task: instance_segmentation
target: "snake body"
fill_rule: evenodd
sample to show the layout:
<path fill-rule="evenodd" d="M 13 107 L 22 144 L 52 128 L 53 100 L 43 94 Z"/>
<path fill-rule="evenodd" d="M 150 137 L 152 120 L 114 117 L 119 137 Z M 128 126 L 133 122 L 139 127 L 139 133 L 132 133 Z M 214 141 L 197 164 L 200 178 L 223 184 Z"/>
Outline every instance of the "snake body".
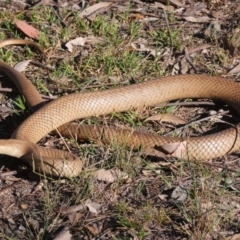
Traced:
<path fill-rule="evenodd" d="M 62 97 L 42 106 L 42 100 L 38 92 L 29 80 L 22 74 L 5 63 L 0 60 L 0 70 L 4 73 L 15 83 L 19 90 L 25 97 L 29 105 L 33 110 L 38 109 L 17 128 L 9 140 L 0 140 L 0 153 L 23 159 L 38 171 L 44 172 L 49 175 L 64 177 L 73 177 L 78 175 L 82 169 L 82 161 L 77 157 L 67 152 L 59 150 L 41 147 L 36 144 L 40 139 L 50 132 L 58 128 L 64 136 L 70 133 L 78 138 L 100 139 L 104 142 L 110 142 L 115 140 L 119 143 L 136 149 L 140 147 L 147 149 L 164 146 L 166 144 L 184 142 L 186 149 L 182 153 L 182 157 L 186 159 L 203 160 L 224 156 L 229 153 L 240 149 L 240 140 L 238 132 L 240 129 L 240 123 L 234 128 L 227 129 L 221 132 L 206 136 L 180 140 L 176 138 L 156 136 L 151 134 L 140 132 L 112 129 L 114 128 L 105 129 L 99 126 L 71 125 L 67 124 L 72 120 L 108 114 L 114 112 L 120 112 L 143 107 L 151 106 L 161 102 L 184 98 L 207 98 L 227 103 L 240 112 L 240 87 L 238 83 L 219 77 L 200 75 L 187 75 L 169 76 L 132 85 L 109 90 L 98 91 L 72 94 Z"/>

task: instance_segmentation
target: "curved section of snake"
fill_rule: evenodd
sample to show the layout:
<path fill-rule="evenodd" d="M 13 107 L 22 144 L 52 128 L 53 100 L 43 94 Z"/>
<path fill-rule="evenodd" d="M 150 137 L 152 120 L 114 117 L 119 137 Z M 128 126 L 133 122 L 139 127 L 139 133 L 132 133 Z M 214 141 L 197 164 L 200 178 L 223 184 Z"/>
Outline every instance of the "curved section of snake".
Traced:
<path fill-rule="evenodd" d="M 227 103 L 239 112 L 240 100 L 240 87 L 238 83 L 219 77 L 214 77 L 203 75 L 180 75 L 176 76 L 170 76 L 124 87 L 108 90 L 73 94 L 59 98 L 42 107 L 34 113 L 21 124 L 12 135 L 12 139 L 8 140 L 0 140 L 0 153 L 22 158 L 39 171 L 52 175 L 63 177 L 72 177 L 76 176 L 81 172 L 82 166 L 82 161 L 71 154 L 66 152 L 53 149 L 42 148 L 35 144 L 48 133 L 58 128 L 61 130 L 63 135 L 69 135 L 69 132 L 77 138 L 99 139 L 104 142 L 109 142 L 116 140 L 121 144 L 137 149 L 141 146 L 146 149 L 160 147 L 165 144 L 178 142 L 184 142 L 186 149 L 182 153 L 182 157 L 186 159 L 203 160 L 219 157 L 234 151 L 240 149 L 240 140 L 238 132 L 240 129 L 239 123 L 235 128 L 231 128 L 224 131 L 207 136 L 181 140 L 174 138 L 168 138 L 135 131 L 118 130 L 111 128 L 107 129 L 97 126 L 94 127 L 90 126 L 78 125 L 75 127 L 65 125 L 61 129 L 59 127 L 73 120 L 89 117 L 130 110 L 136 108 L 150 106 L 154 105 L 158 103 L 183 98 L 207 98 Z M 39 93 L 25 76 L 1 61 L 0 64 L 0 70 L 6 74 L 17 86 L 19 90 L 25 97 L 30 107 L 38 106 L 42 104 Z"/>

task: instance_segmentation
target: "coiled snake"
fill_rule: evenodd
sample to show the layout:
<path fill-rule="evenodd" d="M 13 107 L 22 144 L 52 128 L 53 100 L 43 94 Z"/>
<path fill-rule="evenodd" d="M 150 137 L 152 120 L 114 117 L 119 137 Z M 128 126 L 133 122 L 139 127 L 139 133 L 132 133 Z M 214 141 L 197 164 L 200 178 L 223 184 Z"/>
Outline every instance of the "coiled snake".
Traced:
<path fill-rule="evenodd" d="M 184 142 L 186 149 L 181 153 L 183 158 L 198 160 L 205 160 L 221 156 L 240 149 L 240 139 L 238 133 L 240 129 L 240 124 L 236 125 L 236 128 L 231 128 L 218 133 L 206 136 L 182 140 L 174 138 L 167 138 L 146 133 L 123 130 L 115 130 L 111 128 L 103 130 L 100 126 L 91 127 L 93 126 L 79 125 L 75 126 L 66 124 L 76 119 L 107 114 L 114 112 L 121 112 L 145 106 L 151 106 L 158 103 L 183 98 L 207 98 L 219 101 L 225 102 L 240 112 L 240 87 L 237 83 L 218 77 L 202 75 L 186 75 L 170 76 L 141 83 L 109 90 L 72 94 L 61 97 L 41 107 L 42 103 L 42 99 L 38 92 L 29 80 L 22 74 L 5 63 L 0 60 L 0 70 L 8 76 L 17 86 L 21 94 L 25 96 L 28 104 L 32 109 L 41 108 L 36 111 L 17 128 L 9 140 L 0 140 L 0 153 L 24 159 L 26 161 L 38 171 L 51 175 L 63 177 L 73 177 L 78 175 L 82 169 L 82 161 L 77 157 L 67 152 L 54 149 L 39 147 L 36 143 L 47 134 L 57 128 L 63 135 L 67 135 L 69 131 L 78 138 L 82 137 L 91 139 L 98 138 L 105 142 L 111 142 L 113 139 L 122 144 L 135 148 L 144 147 L 142 148 L 149 149 L 173 142 Z"/>

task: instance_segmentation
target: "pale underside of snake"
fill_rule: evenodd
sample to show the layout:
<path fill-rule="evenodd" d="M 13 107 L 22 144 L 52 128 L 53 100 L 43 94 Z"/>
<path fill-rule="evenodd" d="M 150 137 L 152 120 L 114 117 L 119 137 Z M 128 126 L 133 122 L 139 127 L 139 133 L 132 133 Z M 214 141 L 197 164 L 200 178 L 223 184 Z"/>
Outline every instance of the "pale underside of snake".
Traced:
<path fill-rule="evenodd" d="M 184 151 L 181 151 L 181 157 L 184 159 L 201 161 L 223 156 L 227 154 L 240 149 L 240 140 L 238 132 L 240 129 L 240 123 L 234 127 L 211 135 L 186 139 L 182 139 L 158 136 L 142 132 L 114 129 L 116 128 L 104 128 L 100 126 L 76 125 L 68 123 L 74 120 L 95 116 L 109 114 L 113 112 L 121 112 L 143 107 L 152 106 L 159 103 L 177 99 L 190 98 L 208 98 L 217 101 L 225 102 L 233 107 L 239 114 L 240 100 L 240 87 L 238 83 L 220 77 L 201 75 L 187 75 L 169 76 L 132 85 L 109 90 L 70 94 L 71 95 L 61 97 L 43 106 L 42 98 L 36 89 L 28 79 L 22 74 L 5 63 L 0 60 L 0 71 L 9 77 L 16 85 L 21 94 L 25 97 L 30 108 L 35 112 L 20 125 L 12 135 L 11 139 L 7 140 L 0 140 L 0 153 L 23 159 L 38 171 L 43 172 L 51 176 L 68 177 L 78 176 L 82 169 L 83 162 L 77 157 L 68 152 L 54 149 L 40 147 L 36 143 L 47 134 L 56 129 L 64 136 L 69 134 L 79 139 L 81 138 L 94 140 L 99 139 L 104 143 L 110 143 L 115 140 L 116 143 L 136 149 L 142 148 L 146 150 L 155 149 L 170 143 L 184 143 Z M 27 43 L 21 40 L 17 43 L 11 40 L 7 40 L 11 42 L 0 43 L 0 47 L 11 44 L 26 44 L 34 46 L 37 44 L 31 42 Z"/>

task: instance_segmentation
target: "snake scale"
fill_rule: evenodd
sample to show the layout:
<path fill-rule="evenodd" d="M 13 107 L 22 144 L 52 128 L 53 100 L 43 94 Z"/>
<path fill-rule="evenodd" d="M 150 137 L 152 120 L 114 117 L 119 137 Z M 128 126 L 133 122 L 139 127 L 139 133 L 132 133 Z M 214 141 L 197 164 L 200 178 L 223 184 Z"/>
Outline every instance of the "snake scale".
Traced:
<path fill-rule="evenodd" d="M 22 123 L 13 133 L 11 139 L 5 140 L 0 140 L 0 153 L 23 159 L 38 171 L 43 172 L 51 176 L 66 177 L 75 177 L 81 172 L 83 163 L 79 158 L 68 152 L 49 148 L 40 147 L 36 143 L 47 134 L 56 129 L 64 136 L 70 134 L 77 138 L 92 139 L 100 139 L 105 143 L 115 141 L 135 149 L 142 147 L 144 149 L 152 149 L 156 147 L 160 147 L 170 143 L 179 143 L 184 142 L 186 149 L 181 153 L 183 159 L 204 160 L 220 157 L 232 152 L 240 149 L 240 140 L 238 132 L 240 129 L 240 124 L 226 130 L 206 136 L 184 139 L 157 136 L 142 132 L 115 129 L 113 128 L 103 128 L 100 126 L 93 126 L 73 124 L 69 124 L 72 120 L 108 114 L 114 112 L 120 112 L 143 107 L 151 106 L 159 103 L 177 99 L 188 98 L 208 98 L 217 101 L 225 102 L 235 108 L 238 113 L 240 112 L 240 88 L 239 84 L 221 77 L 202 75 L 185 75 L 169 76 L 132 85 L 121 87 L 114 89 L 82 93 L 76 93 L 61 97 L 43 106 L 42 98 L 34 86 L 25 76 L 2 61 L 0 61 L 0 71 L 7 75 L 16 85 L 21 94 L 24 95 L 30 108 L 35 112 Z M 17 44 L 26 44 L 21 42 Z"/>

